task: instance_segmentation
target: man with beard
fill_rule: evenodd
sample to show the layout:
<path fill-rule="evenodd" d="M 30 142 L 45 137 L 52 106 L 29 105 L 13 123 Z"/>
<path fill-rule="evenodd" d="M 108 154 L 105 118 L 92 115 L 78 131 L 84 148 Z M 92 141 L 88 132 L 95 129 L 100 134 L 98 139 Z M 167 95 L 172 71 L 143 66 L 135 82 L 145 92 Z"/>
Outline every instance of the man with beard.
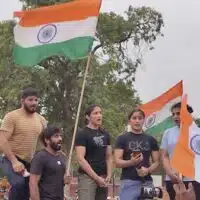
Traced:
<path fill-rule="evenodd" d="M 43 150 L 36 154 L 31 163 L 30 178 L 30 183 L 29 181 L 30 188 L 31 200 L 64 200 L 64 183 L 65 185 L 64 177 L 66 169 L 66 158 L 64 154 L 60 151 L 61 149 L 62 137 L 60 131 L 57 127 L 52 126 L 48 126 L 41 135 L 41 139 L 45 147 Z"/>
<path fill-rule="evenodd" d="M 39 93 L 37 89 L 33 88 L 27 88 L 22 90 L 21 95 L 21 108 L 10 112 L 6 114 L 3 120 L 0 130 L 0 149 L 3 153 L 0 162 L 0 167 L 4 174 L 8 179 L 11 185 L 11 189 L 9 193 L 9 200 L 29 200 L 29 177 L 25 177 L 26 173 L 25 172 L 29 171 L 30 166 L 30 162 L 32 158 L 35 153 L 37 142 L 38 137 L 46 126 L 46 122 L 44 118 L 36 112 L 39 100 Z"/>

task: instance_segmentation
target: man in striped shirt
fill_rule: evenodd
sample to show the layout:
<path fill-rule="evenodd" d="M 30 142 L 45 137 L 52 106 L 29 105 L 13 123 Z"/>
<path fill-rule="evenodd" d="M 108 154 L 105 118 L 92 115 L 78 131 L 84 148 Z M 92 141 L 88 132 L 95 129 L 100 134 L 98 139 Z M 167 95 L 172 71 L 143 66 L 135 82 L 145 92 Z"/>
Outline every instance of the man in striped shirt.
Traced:
<path fill-rule="evenodd" d="M 21 91 L 21 108 L 10 112 L 6 114 L 3 120 L 2 125 L 0 129 L 0 149 L 3 153 L 3 157 L 2 157 L 0 162 L 0 166 L 2 170 L 7 177 L 11 185 L 11 189 L 9 195 L 9 200 L 29 200 L 29 178 L 24 176 L 28 173 L 24 173 L 30 170 L 30 162 L 34 155 L 36 149 L 38 137 L 45 127 L 46 123 L 45 119 L 39 114 L 36 111 L 38 105 L 39 99 L 39 93 L 37 89 L 31 88 L 27 88 Z"/>

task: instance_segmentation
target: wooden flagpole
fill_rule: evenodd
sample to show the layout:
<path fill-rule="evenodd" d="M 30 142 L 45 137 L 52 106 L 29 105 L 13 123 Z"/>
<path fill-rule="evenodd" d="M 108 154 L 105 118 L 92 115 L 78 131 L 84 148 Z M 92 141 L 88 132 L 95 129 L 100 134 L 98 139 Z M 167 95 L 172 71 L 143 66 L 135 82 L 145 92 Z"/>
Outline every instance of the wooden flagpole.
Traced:
<path fill-rule="evenodd" d="M 178 173 L 178 177 L 182 182 L 183 180 L 183 176 L 179 171 Z M 180 121 L 180 127 L 179 131 L 180 133 L 178 134 L 181 134 L 182 127 L 182 123 Z M 182 100 L 181 99 L 181 101 L 182 101 Z"/>
<path fill-rule="evenodd" d="M 82 104 L 83 100 L 83 97 L 85 89 L 87 76 L 89 70 L 91 58 L 92 56 L 92 52 L 90 52 L 88 56 L 87 64 L 86 67 L 85 71 L 84 76 L 82 87 L 81 94 L 78 107 L 75 123 L 75 127 L 74 128 L 72 140 L 71 147 L 68 160 L 67 171 L 67 176 L 70 176 L 70 171 L 72 158 L 74 146 L 76 136 L 78 125 L 79 118 Z"/>

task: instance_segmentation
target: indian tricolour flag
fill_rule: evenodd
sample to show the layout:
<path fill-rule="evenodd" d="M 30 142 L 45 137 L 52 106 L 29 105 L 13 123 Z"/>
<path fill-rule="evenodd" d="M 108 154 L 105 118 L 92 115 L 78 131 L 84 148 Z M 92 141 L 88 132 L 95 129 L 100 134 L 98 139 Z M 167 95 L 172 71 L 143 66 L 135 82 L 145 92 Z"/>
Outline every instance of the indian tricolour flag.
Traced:
<path fill-rule="evenodd" d="M 182 100 L 180 117 L 181 121 L 180 130 L 180 135 L 171 159 L 171 167 L 175 169 L 177 171 L 182 175 L 196 181 L 200 182 L 200 129 L 195 123 L 191 115 L 188 113 L 187 108 L 187 95 L 185 95 Z"/>
<path fill-rule="evenodd" d="M 99 12 L 101 4 L 101 0 L 77 0 L 72 2 L 45 7 L 19 12 L 15 12 L 14 16 L 20 19 L 17 25 L 15 26 L 14 31 L 15 46 L 14 51 L 14 57 L 16 64 L 27 66 L 32 66 L 37 64 L 44 59 L 55 55 L 61 56 L 65 56 L 70 59 L 74 59 L 83 58 L 87 56 L 90 49 L 91 49 L 95 36 L 96 27 L 98 19 Z"/>
<path fill-rule="evenodd" d="M 174 123 L 172 120 L 171 115 L 171 107 L 176 103 L 181 102 L 182 95 L 183 91 L 183 85 L 181 80 L 180 82 L 158 97 L 147 103 L 140 106 L 139 108 L 143 110 L 145 112 L 146 118 L 144 126 L 144 131 L 145 129 L 146 133 L 150 134 L 156 137 L 157 136 L 161 136 L 164 132 L 166 130 L 176 125 Z"/>

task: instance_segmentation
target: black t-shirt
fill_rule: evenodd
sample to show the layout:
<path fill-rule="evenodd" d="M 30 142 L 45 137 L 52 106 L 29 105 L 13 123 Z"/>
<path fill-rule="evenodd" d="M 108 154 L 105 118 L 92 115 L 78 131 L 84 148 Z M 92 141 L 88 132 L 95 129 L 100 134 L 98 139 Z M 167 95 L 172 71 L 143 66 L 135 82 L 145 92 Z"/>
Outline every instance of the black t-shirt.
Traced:
<path fill-rule="evenodd" d="M 64 176 L 66 168 L 66 158 L 62 153 L 56 156 L 51 154 L 47 151 L 46 150 L 42 150 L 36 154 L 31 162 L 31 171 L 30 169 L 31 174 L 41 175 L 40 182 L 39 181 L 40 200 L 63 200 L 64 198 Z"/>
<path fill-rule="evenodd" d="M 78 133 L 76 137 L 75 146 L 83 146 L 87 149 L 86 150 L 85 158 L 90 165 L 93 170 L 99 175 L 105 175 L 107 174 L 106 159 L 106 154 L 107 146 L 110 145 L 110 138 L 109 134 L 105 131 L 100 129 L 91 129 L 87 127 L 86 126 L 83 130 Z M 79 171 L 79 172 L 84 173 L 83 168 L 82 170 L 80 166 Z"/>
<path fill-rule="evenodd" d="M 158 151 L 159 149 L 157 142 L 152 136 L 144 134 L 135 134 L 131 132 L 127 132 L 117 138 L 116 147 L 114 148 L 118 149 L 122 149 L 124 150 L 123 157 L 124 160 L 130 160 L 132 152 L 140 151 L 143 155 L 143 160 L 141 164 L 141 165 L 145 167 L 149 167 L 150 166 L 149 159 L 150 161 L 151 152 L 154 151 Z M 122 170 L 121 179 L 142 180 L 142 178 L 138 176 L 135 165 L 130 167 L 124 168 Z M 151 176 L 150 175 L 146 175 L 148 176 L 144 177 L 144 180 L 152 180 Z"/>

